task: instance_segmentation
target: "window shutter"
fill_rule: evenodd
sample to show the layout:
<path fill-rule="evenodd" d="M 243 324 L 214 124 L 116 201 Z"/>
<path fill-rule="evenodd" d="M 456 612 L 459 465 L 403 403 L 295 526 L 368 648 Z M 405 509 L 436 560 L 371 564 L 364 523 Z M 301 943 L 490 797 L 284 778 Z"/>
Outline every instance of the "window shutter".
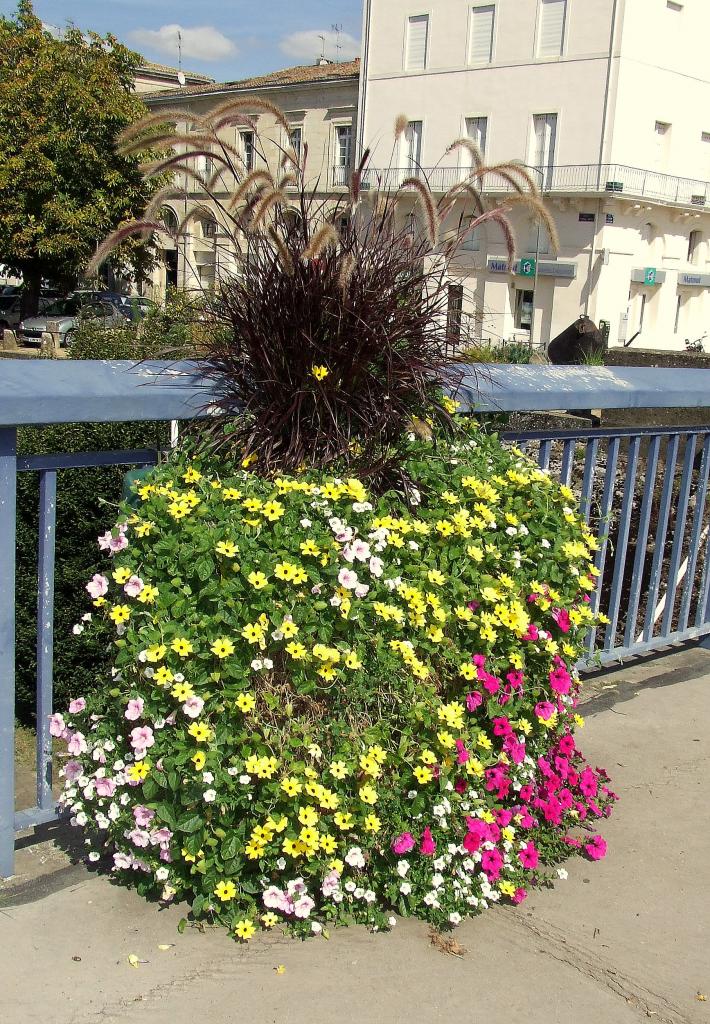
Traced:
<path fill-rule="evenodd" d="M 481 152 L 481 154 L 485 156 L 487 136 L 487 117 L 466 118 L 466 129 L 468 138 L 476 143 Z"/>
<path fill-rule="evenodd" d="M 566 12 L 566 0 L 542 0 L 540 28 L 538 46 L 538 56 L 545 57 L 561 56 L 562 51 Z"/>
<path fill-rule="evenodd" d="M 422 70 L 426 67 L 427 59 L 429 15 L 411 16 L 408 20 L 407 47 L 407 54 L 406 65 L 408 70 Z"/>
<path fill-rule="evenodd" d="M 495 5 L 472 8 L 470 59 L 471 64 L 483 64 L 490 63 L 492 59 Z"/>

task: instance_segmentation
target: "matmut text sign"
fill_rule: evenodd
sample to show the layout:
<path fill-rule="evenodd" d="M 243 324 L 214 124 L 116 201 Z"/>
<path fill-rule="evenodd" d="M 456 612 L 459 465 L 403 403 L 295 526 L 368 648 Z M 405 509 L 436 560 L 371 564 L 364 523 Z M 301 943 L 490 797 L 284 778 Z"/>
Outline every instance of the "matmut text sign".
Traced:
<path fill-rule="evenodd" d="M 570 262 L 548 261 L 537 261 L 537 275 L 542 276 L 575 279 L 577 274 L 577 264 Z M 527 273 L 522 273 L 521 265 L 525 260 L 516 261 L 511 265 L 504 259 L 489 258 L 487 262 L 487 270 L 492 273 L 510 273 L 521 276 L 532 276 Z M 533 272 L 534 270 L 534 263 L 531 259 L 526 262 L 533 262 Z"/>

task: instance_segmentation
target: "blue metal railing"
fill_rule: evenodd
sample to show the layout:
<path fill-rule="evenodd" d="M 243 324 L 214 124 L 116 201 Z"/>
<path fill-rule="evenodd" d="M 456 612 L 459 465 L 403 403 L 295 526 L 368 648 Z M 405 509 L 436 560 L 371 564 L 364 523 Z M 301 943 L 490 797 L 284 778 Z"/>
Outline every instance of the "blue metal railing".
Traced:
<path fill-rule="evenodd" d="M 47 423 L 185 420 L 208 415 L 215 395 L 194 364 L 4 360 L 0 385 L 0 876 L 13 873 L 14 831 L 54 819 L 48 718 L 52 711 L 54 544 L 58 471 L 97 466 L 155 464 L 158 453 L 148 450 L 32 456 L 17 456 L 17 426 Z M 582 512 L 600 537 L 596 563 L 601 575 L 594 606 L 611 619 L 602 638 L 600 656 L 602 663 L 710 633 L 710 533 L 708 513 L 710 458 L 710 427 L 672 429 L 588 430 L 504 434 L 504 440 L 517 443 L 579 495 Z M 483 366 L 464 368 L 457 378 L 457 396 L 465 409 L 481 412 L 528 411 L 574 408 L 621 408 L 710 407 L 710 369 L 649 370 L 644 368 Z M 17 472 L 40 474 L 40 518 L 37 663 L 37 806 L 14 813 L 15 616 L 15 547 Z M 587 644 L 590 657 L 598 638 L 591 633 Z"/>

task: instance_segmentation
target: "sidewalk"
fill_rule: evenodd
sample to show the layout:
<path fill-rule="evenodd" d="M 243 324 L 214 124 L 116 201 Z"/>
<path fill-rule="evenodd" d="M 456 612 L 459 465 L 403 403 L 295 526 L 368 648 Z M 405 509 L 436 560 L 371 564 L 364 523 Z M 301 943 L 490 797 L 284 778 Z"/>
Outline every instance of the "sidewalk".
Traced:
<path fill-rule="evenodd" d="M 467 951 L 461 958 L 443 953 L 431 944 L 426 925 L 402 920 L 390 935 L 371 935 L 359 927 L 302 943 L 275 934 L 258 938 L 244 948 L 217 931 L 175 930 L 184 908 L 162 910 L 76 865 L 49 843 L 20 850 L 17 876 L 0 890 L 0 1020 L 9 1024 L 289 1024 L 427 1024 L 639 1024 L 710 1024 L 710 653 L 693 648 L 589 679 L 581 744 L 591 761 L 608 767 L 621 801 L 603 831 L 610 844 L 608 858 L 596 865 L 576 859 L 568 862 L 569 880 L 534 894 L 521 908 L 496 908 L 461 926 L 453 935 Z M 146 962 L 133 969 L 126 960 L 130 953 Z"/>

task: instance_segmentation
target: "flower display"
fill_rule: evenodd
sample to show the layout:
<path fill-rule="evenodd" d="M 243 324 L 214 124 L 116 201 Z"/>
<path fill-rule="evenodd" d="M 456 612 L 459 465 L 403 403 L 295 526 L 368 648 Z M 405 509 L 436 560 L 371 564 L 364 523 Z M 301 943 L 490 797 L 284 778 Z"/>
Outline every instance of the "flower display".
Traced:
<path fill-rule="evenodd" d="M 111 564 L 86 585 L 95 607 L 90 629 L 103 630 L 115 653 L 112 682 L 50 719 L 50 733 L 67 743 L 63 804 L 118 880 L 164 900 L 189 900 L 193 916 L 223 923 L 240 941 L 281 922 L 301 936 L 355 920 L 386 930 L 395 912 L 449 927 L 499 901 L 520 904 L 530 889 L 550 877 L 565 877 L 559 863 L 574 852 L 598 861 L 607 850 L 597 827 L 615 801 L 605 772 L 588 764 L 577 747 L 579 677 L 575 667 L 594 616 L 589 599 L 596 578 L 595 539 L 573 507 L 573 496 L 516 450 L 506 450 L 494 436 L 469 426 L 445 444 L 412 439 L 403 466 L 418 496 L 416 504 L 394 490 L 374 494 L 360 479 L 312 470 L 272 478 L 178 453 L 137 485 L 138 510 L 124 508 L 120 524 L 98 542 Z"/>

